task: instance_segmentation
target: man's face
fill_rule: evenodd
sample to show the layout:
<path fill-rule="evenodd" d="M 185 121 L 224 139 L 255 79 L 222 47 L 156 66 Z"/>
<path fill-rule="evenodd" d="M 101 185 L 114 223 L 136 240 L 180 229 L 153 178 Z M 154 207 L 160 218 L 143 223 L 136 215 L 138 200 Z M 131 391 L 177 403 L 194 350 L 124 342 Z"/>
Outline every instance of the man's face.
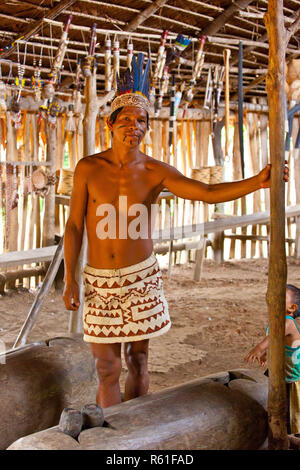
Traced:
<path fill-rule="evenodd" d="M 147 114 L 145 110 L 141 108 L 133 106 L 125 106 L 118 115 L 114 123 L 108 122 L 109 129 L 113 132 L 113 140 L 120 142 L 125 145 L 131 147 L 135 147 L 139 145 L 144 137 L 147 130 Z"/>

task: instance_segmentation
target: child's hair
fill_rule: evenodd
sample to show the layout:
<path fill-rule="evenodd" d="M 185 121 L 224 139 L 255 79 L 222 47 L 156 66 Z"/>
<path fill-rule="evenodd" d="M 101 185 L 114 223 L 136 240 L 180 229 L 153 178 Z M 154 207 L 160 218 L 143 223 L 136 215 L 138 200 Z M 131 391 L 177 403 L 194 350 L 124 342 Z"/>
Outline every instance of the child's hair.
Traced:
<path fill-rule="evenodd" d="M 286 289 L 292 292 L 292 298 L 294 303 L 297 304 L 298 308 L 294 313 L 294 316 L 295 318 L 300 316 L 300 289 L 291 284 L 287 284 L 286 287 Z"/>

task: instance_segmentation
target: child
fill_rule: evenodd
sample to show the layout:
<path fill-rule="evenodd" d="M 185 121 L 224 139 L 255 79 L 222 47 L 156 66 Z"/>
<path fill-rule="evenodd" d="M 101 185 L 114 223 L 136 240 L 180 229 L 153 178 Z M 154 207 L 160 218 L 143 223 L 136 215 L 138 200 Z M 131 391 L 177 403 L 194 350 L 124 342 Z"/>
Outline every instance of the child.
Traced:
<path fill-rule="evenodd" d="M 287 430 L 288 434 L 295 434 L 300 433 L 300 320 L 300 289 L 288 283 L 286 289 L 286 311 L 285 334 L 285 352 L 286 374 L 285 380 L 287 387 Z M 253 363 L 256 361 L 262 366 L 266 366 L 266 359 L 269 342 L 269 336 L 267 336 L 245 356 L 244 361 Z M 266 331 L 268 335 L 268 325 Z"/>

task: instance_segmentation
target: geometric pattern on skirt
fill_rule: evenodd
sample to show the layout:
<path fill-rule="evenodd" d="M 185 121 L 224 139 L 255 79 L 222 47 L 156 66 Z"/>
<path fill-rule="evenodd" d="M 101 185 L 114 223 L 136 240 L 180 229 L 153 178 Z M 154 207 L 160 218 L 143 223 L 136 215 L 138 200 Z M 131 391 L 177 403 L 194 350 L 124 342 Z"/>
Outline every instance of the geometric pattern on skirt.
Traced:
<path fill-rule="evenodd" d="M 95 343 L 117 343 L 137 341 L 158 336 L 168 331 L 171 325 L 167 302 L 164 295 L 162 276 L 156 257 L 153 253 L 149 258 L 135 265 L 117 269 L 96 269 L 86 264 L 83 272 L 84 294 L 83 319 L 84 341 Z"/>

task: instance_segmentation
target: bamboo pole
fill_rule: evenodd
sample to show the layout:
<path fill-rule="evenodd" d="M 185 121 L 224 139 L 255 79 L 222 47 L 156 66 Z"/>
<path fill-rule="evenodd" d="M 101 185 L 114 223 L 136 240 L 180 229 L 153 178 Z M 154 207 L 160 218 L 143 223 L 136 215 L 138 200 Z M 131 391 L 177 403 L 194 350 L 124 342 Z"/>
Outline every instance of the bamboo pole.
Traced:
<path fill-rule="evenodd" d="M 285 155 L 284 134 L 285 114 L 285 94 L 284 90 L 285 80 L 285 44 L 286 38 L 283 17 L 283 0 L 268 0 L 268 10 L 264 18 L 269 38 L 269 67 L 266 81 L 269 106 L 269 126 L 270 160 L 272 165 L 270 199 L 270 246 L 269 273 L 267 295 L 267 300 L 269 311 L 269 334 L 270 338 L 268 355 L 269 377 L 268 412 L 269 430 L 268 434 L 269 448 L 274 450 L 287 449 L 288 445 L 286 422 L 286 400 L 284 347 L 285 327 L 285 305 L 287 270 L 285 246 L 285 185 L 283 179 L 283 175 Z"/>

